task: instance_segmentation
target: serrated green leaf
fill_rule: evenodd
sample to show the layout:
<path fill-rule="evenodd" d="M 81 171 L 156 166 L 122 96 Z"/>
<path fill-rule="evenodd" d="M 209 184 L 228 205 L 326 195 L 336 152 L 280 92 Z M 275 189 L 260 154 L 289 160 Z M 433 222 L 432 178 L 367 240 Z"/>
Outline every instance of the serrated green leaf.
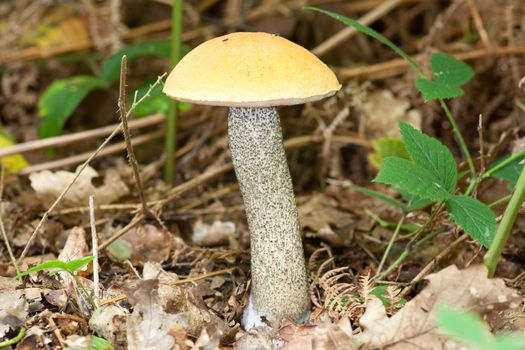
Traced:
<path fill-rule="evenodd" d="M 418 89 L 423 95 L 424 103 L 434 99 L 442 98 L 444 99 L 457 97 L 463 95 L 464 91 L 460 88 L 447 86 L 437 83 L 426 78 L 418 78 L 415 82 L 415 84 Z"/>
<path fill-rule="evenodd" d="M 457 165 L 452 154 L 449 149 L 439 142 L 438 140 L 428 136 L 413 127 L 400 119 L 399 126 L 403 141 L 408 152 L 415 163 L 429 171 L 439 183 L 442 187 L 452 194 L 455 190 L 458 178 Z"/>
<path fill-rule="evenodd" d="M 384 161 L 384 168 L 379 172 L 374 181 L 388 184 L 398 186 L 403 190 L 423 198 L 435 201 L 445 200 L 451 197 L 449 191 L 442 186 L 439 179 L 434 176 L 430 171 L 410 161 L 401 158 L 393 157 L 387 157 Z"/>
<path fill-rule="evenodd" d="M 454 221 L 468 234 L 479 242 L 485 247 L 490 247 L 496 228 L 496 218 L 494 213 L 488 206 L 476 199 L 463 195 L 457 195 L 446 201 L 446 208 Z"/>
<path fill-rule="evenodd" d="M 169 58 L 171 51 L 171 44 L 169 40 L 154 40 L 128 45 L 108 58 L 102 68 L 102 77 L 109 83 L 115 82 L 120 76 L 121 60 L 123 55 L 127 55 L 127 65 L 131 64 L 134 59 L 138 57 L 151 56 Z M 186 45 L 182 45 L 182 55 L 186 54 L 190 50 Z"/>
<path fill-rule="evenodd" d="M 368 155 L 368 158 L 371 164 L 378 169 L 382 169 L 384 157 L 394 156 L 406 159 L 410 159 L 410 155 L 408 153 L 402 140 L 395 138 L 379 138 L 372 141 L 372 146 L 375 152 Z"/>
<path fill-rule="evenodd" d="M 38 111 L 39 115 L 42 119 L 38 130 L 40 138 L 52 137 L 61 134 L 64 124 L 87 94 L 98 88 L 102 88 L 106 86 L 105 82 L 95 77 L 89 76 L 76 76 L 71 78 L 60 80 L 55 80 L 45 91 L 38 101 Z"/>
<path fill-rule="evenodd" d="M 430 60 L 433 78 L 433 81 L 444 86 L 456 87 L 464 84 L 471 80 L 474 75 L 474 72 L 470 66 L 462 61 L 448 54 L 442 53 L 433 53 Z"/>
<path fill-rule="evenodd" d="M 443 99 L 456 97 L 462 95 L 463 91 L 460 86 L 472 79 L 474 72 L 470 66 L 448 54 L 442 53 L 432 53 L 431 60 L 432 80 L 421 77 L 415 81 L 416 86 L 423 95 L 425 102 L 434 99 Z"/>

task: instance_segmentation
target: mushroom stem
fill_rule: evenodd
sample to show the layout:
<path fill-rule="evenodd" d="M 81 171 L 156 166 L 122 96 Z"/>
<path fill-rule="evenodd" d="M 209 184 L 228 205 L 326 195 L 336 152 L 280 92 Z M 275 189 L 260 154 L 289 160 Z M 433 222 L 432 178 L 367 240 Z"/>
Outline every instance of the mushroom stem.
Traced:
<path fill-rule="evenodd" d="M 306 269 L 297 211 L 291 179 L 283 146 L 281 129 L 278 112 L 275 108 L 255 108 L 233 107 L 229 109 L 228 126 L 229 142 L 236 175 L 239 182 L 245 206 L 251 242 L 251 266 L 252 282 L 250 304 L 243 316 L 243 325 L 247 328 L 262 325 L 260 317 L 264 316 L 272 322 L 280 321 L 284 317 L 289 317 L 298 322 L 305 320 L 309 310 L 309 300 Z"/>

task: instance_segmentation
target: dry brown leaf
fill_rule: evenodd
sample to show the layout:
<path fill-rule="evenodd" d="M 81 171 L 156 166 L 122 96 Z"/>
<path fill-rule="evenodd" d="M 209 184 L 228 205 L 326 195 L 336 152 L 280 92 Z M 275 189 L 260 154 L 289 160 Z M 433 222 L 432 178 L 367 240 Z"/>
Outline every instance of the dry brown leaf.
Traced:
<path fill-rule="evenodd" d="M 89 321 L 89 328 L 105 339 L 117 348 L 127 348 L 126 331 L 126 319 L 129 314 L 128 311 L 116 305 L 109 305 L 102 306 L 96 309 Z"/>
<path fill-rule="evenodd" d="M 2 338 L 10 329 L 13 330 L 20 326 L 22 326 L 28 314 L 28 305 L 23 295 L 23 290 L 15 290 L 19 283 L 11 278 L 0 277 L 0 338 Z"/>
<path fill-rule="evenodd" d="M 145 262 L 163 262 L 169 258 L 173 242 L 172 235 L 167 231 L 160 229 L 153 225 L 145 224 L 129 230 L 121 239 L 129 243 L 132 249 L 130 260 L 134 266 L 144 266 Z"/>
<path fill-rule="evenodd" d="M 354 220 L 352 215 L 337 208 L 337 200 L 321 194 L 317 194 L 303 204 L 298 208 L 300 225 L 303 231 L 307 230 L 315 232 L 318 237 L 334 245 L 339 246 L 346 244 L 352 238 L 347 235 L 342 236 L 335 232 L 336 230 L 351 224 Z"/>
<path fill-rule="evenodd" d="M 419 129 L 421 128 L 421 115 L 419 111 L 414 110 L 408 111 L 410 104 L 409 100 L 394 97 L 391 91 L 387 90 L 383 90 L 373 92 L 368 94 L 366 102 L 360 107 L 363 114 L 362 121 L 365 125 L 367 135 L 373 138 L 378 137 L 400 137 L 397 123 L 399 119 L 405 120 Z"/>
<path fill-rule="evenodd" d="M 381 302 L 375 297 L 370 298 L 366 312 L 360 319 L 360 324 L 363 331 L 357 338 L 366 344 L 363 349 L 381 348 L 386 347 L 393 350 L 417 350 L 466 349 L 464 345 L 460 345 L 437 332 L 435 324 L 435 308 L 437 304 L 442 303 L 460 309 L 476 311 L 490 319 L 489 315 L 504 310 L 516 308 L 520 305 L 521 299 L 514 289 L 506 287 L 502 279 L 488 279 L 486 268 L 482 265 L 473 266 L 465 270 L 458 270 L 456 266 L 452 265 L 428 277 L 429 285 L 392 317 L 388 318 Z"/>
<path fill-rule="evenodd" d="M 113 169 L 108 169 L 104 177 L 104 184 L 98 187 L 93 185 L 92 180 L 100 175 L 92 168 L 88 166 L 84 170 L 79 176 L 63 200 L 62 205 L 66 207 L 79 206 L 83 206 L 87 205 L 89 195 L 94 195 L 98 205 L 111 203 L 121 198 L 129 193 L 129 189 L 120 177 L 119 173 Z M 29 177 L 31 182 L 31 186 L 43 202 L 44 207 L 52 204 L 75 177 L 75 173 L 66 171 L 51 172 L 46 170 L 38 173 L 32 173 Z"/>

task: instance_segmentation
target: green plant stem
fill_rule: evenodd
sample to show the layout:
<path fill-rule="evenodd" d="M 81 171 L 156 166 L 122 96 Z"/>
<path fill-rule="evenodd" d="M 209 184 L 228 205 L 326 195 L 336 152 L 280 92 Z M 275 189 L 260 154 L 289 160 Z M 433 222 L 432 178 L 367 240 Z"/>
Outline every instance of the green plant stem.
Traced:
<path fill-rule="evenodd" d="M 512 195 L 510 194 L 508 195 L 496 200 L 488 205 L 491 208 L 507 202 L 512 198 Z"/>
<path fill-rule="evenodd" d="M 464 158 L 467 162 L 473 179 L 477 178 L 476 177 L 476 169 L 473 162 L 472 158 L 469 152 L 468 148 L 462 135 L 455 120 L 443 99 L 439 99 L 440 106 L 441 106 L 445 113 L 453 129 L 453 131 L 459 144 Z"/>
<path fill-rule="evenodd" d="M 504 247 L 507 241 L 515 222 L 520 207 L 525 197 L 525 166 L 521 172 L 519 177 L 513 194 L 505 210 L 501 221 L 496 232 L 494 239 L 488 251 L 484 257 L 484 263 L 488 269 L 488 277 L 494 277 L 496 267 Z"/>
<path fill-rule="evenodd" d="M 482 176 L 483 179 L 491 176 L 496 172 L 518 159 L 524 158 L 525 154 L 525 150 L 522 150 L 522 151 L 515 153 L 511 155 L 507 158 L 496 165 L 487 170 Z"/>
<path fill-rule="evenodd" d="M 78 277 L 78 276 L 75 275 L 73 271 L 68 271 L 75 281 L 82 291 L 86 298 L 87 298 L 91 305 L 93 310 L 96 310 L 97 308 L 96 304 L 95 302 L 82 283 Z"/>
<path fill-rule="evenodd" d="M 177 121 L 177 102 L 172 100 L 170 103 L 166 123 L 165 147 L 166 155 L 166 160 L 164 176 L 165 181 L 169 184 L 173 183 L 175 160 L 176 137 Z M 181 53 L 182 16 L 183 14 L 183 0 L 174 0 L 172 6 L 172 19 L 171 42 L 171 51 L 170 66 L 173 67 L 177 64 L 180 59 Z"/>
<path fill-rule="evenodd" d="M 24 327 L 22 327 L 16 337 L 0 342 L 0 348 L 3 348 L 8 346 L 13 345 L 17 343 L 21 340 L 22 340 L 26 333 L 26 328 Z"/>
<path fill-rule="evenodd" d="M 387 259 L 393 246 L 393 245 L 397 238 L 400 231 L 405 218 L 404 214 L 400 219 L 392 236 L 390 240 L 389 241 L 381 260 L 376 273 L 376 276 L 380 275 L 380 274 Z"/>

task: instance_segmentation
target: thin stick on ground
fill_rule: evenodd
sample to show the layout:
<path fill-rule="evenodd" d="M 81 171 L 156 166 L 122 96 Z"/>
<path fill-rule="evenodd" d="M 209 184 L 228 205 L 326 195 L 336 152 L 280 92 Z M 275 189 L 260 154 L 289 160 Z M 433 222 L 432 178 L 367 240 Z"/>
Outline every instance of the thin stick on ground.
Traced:
<path fill-rule="evenodd" d="M 10 244 L 7 235 L 3 219 L 3 209 L 0 212 L 0 228 L 4 241 L 6 247 L 13 266 L 18 276 L 20 274 L 20 270 L 15 258 Z M 0 167 L 0 204 L 2 203 L 1 199 L 3 198 L 4 182 L 5 169 L 2 164 Z"/>
<path fill-rule="evenodd" d="M 20 262 L 26 256 L 31 245 L 43 226 L 47 221 L 50 215 L 59 205 L 63 200 L 82 172 L 90 163 L 111 140 L 115 136 L 119 133 L 122 127 L 122 122 L 114 130 L 84 163 L 78 167 L 74 177 L 54 202 L 44 214 L 31 235 L 18 260 Z M 150 96 L 151 92 L 162 80 L 166 74 L 165 73 L 158 77 L 155 83 L 151 85 L 146 94 L 133 104 L 129 110 L 128 115 L 132 112 L 134 108 L 140 104 L 145 99 Z"/>
<path fill-rule="evenodd" d="M 92 244 L 93 266 L 93 286 L 94 284 L 93 293 L 93 299 L 96 306 L 98 307 L 98 301 L 100 296 L 99 281 L 99 277 L 98 270 L 99 272 L 98 249 L 98 241 L 96 228 L 95 213 L 94 196 L 90 194 L 89 199 L 89 206 L 90 210 L 89 214 L 91 230 Z"/>
<path fill-rule="evenodd" d="M 143 212 L 148 212 L 148 208 L 143 189 L 143 187 L 139 171 L 138 165 L 131 142 L 130 132 L 128 126 L 128 119 L 126 103 L 126 66 L 127 56 L 123 54 L 121 61 L 119 93 L 118 105 L 119 109 L 120 120 L 122 124 L 122 133 L 123 133 L 126 145 L 129 163 L 133 171 L 138 192 L 139 192 L 139 198 L 141 202 Z M 133 104 L 137 103 L 134 99 Z"/>

